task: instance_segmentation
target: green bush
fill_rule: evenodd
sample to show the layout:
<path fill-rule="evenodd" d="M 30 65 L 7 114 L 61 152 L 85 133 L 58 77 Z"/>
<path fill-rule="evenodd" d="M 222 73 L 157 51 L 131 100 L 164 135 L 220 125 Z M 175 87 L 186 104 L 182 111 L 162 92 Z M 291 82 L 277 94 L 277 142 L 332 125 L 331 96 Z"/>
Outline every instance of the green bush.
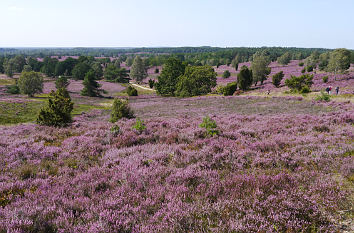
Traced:
<path fill-rule="evenodd" d="M 289 87 L 292 92 L 295 92 L 306 93 L 310 92 L 310 88 L 313 83 L 313 75 L 305 74 L 304 75 L 298 76 L 291 76 L 291 78 L 285 80 L 285 85 Z"/>
<path fill-rule="evenodd" d="M 41 125 L 53 126 L 58 127 L 64 126 L 73 121 L 72 120 L 71 113 L 73 109 L 73 103 L 66 89 L 64 88 L 59 88 L 56 92 L 52 91 L 49 97 L 47 106 L 41 109 L 37 118 L 37 123 Z"/>
<path fill-rule="evenodd" d="M 231 72 L 230 74 L 229 70 L 225 70 L 222 75 L 223 79 L 224 77 L 225 79 L 230 77 L 231 76 Z"/>
<path fill-rule="evenodd" d="M 235 82 L 231 82 L 233 83 L 229 83 L 223 88 L 222 92 L 224 96 L 230 96 L 234 94 L 234 93 L 237 89 L 237 83 Z"/>
<path fill-rule="evenodd" d="M 148 83 L 149 81 L 149 87 L 152 88 L 154 87 L 155 81 L 156 80 L 149 79 Z"/>
<path fill-rule="evenodd" d="M 214 136 L 219 134 L 219 131 L 217 130 L 217 126 L 215 121 L 213 120 L 208 116 L 207 116 L 203 118 L 203 122 L 199 125 L 199 127 L 207 129 L 206 130 L 206 134 L 209 136 Z"/>
<path fill-rule="evenodd" d="M 34 97 L 32 96 L 37 93 L 41 93 L 43 89 L 43 79 L 39 72 L 29 71 L 31 72 L 22 72 L 20 77 L 18 80 L 18 86 L 22 94 L 26 94 L 30 97 Z"/>
<path fill-rule="evenodd" d="M 237 83 L 239 88 L 244 91 L 248 89 L 251 85 L 253 81 L 253 77 L 252 70 L 250 70 L 246 65 L 242 66 L 240 71 L 238 75 L 237 76 Z"/>
<path fill-rule="evenodd" d="M 134 118 L 134 114 L 132 110 L 130 108 L 127 101 L 124 101 L 119 99 L 115 99 L 113 103 L 111 115 L 110 121 L 113 123 L 117 121 L 122 118 L 126 118 L 131 119 L 129 118 Z"/>
<path fill-rule="evenodd" d="M 323 83 L 327 83 L 328 81 L 328 76 L 324 76 L 323 79 L 322 77 Z"/>
<path fill-rule="evenodd" d="M 138 92 L 134 87 L 130 86 L 128 86 L 127 91 L 128 96 L 138 96 Z"/>
<path fill-rule="evenodd" d="M 301 71 L 301 73 L 305 73 L 306 72 L 306 68 L 303 68 Z"/>
<path fill-rule="evenodd" d="M 304 66 L 304 62 L 300 62 L 299 65 L 300 67 Z"/>
<path fill-rule="evenodd" d="M 306 85 L 302 87 L 300 91 L 301 95 L 302 94 L 310 93 L 311 92 L 310 88 Z"/>
<path fill-rule="evenodd" d="M 283 71 L 281 71 L 272 76 L 272 82 L 274 86 L 278 88 L 280 84 L 282 79 L 283 79 L 284 76 Z"/>
<path fill-rule="evenodd" d="M 316 100 L 319 101 L 329 102 L 330 100 L 330 95 L 322 91 L 321 90 L 321 94 L 316 97 Z"/>
<path fill-rule="evenodd" d="M 159 69 L 157 67 L 154 72 L 155 72 L 155 74 L 159 73 Z"/>
<path fill-rule="evenodd" d="M 313 67 L 314 66 L 310 65 L 306 67 L 307 72 L 312 72 L 313 71 Z"/>
<path fill-rule="evenodd" d="M 6 92 L 12 94 L 19 94 L 20 92 L 20 90 L 18 86 L 16 85 L 7 85 L 6 88 Z"/>
<path fill-rule="evenodd" d="M 146 129 L 145 123 L 144 125 L 144 121 L 139 118 L 138 119 L 137 117 L 136 122 L 132 127 L 132 129 L 133 129 L 137 130 L 140 134 L 141 133 Z"/>

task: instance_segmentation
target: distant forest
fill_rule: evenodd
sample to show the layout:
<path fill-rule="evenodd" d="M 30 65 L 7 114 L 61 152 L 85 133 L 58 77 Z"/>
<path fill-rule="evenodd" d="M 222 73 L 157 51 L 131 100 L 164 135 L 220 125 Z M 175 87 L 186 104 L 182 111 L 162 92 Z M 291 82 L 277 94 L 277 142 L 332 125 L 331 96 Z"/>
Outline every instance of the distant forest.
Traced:
<path fill-rule="evenodd" d="M 203 46 L 205 47 L 172 47 L 150 48 L 0 48 L 0 56 L 10 58 L 19 55 L 23 55 L 26 57 L 32 57 L 43 58 L 49 56 L 83 56 L 120 58 L 123 61 L 130 57 L 134 57 L 138 54 L 142 57 L 149 58 L 151 65 L 161 65 L 171 55 L 177 56 L 180 60 L 185 61 L 190 64 L 201 65 L 214 65 L 230 64 L 234 61 L 238 63 L 243 62 L 251 61 L 253 54 L 259 51 L 263 51 L 269 56 L 272 61 L 276 61 L 278 57 L 286 53 L 290 53 L 291 59 L 304 59 L 309 56 L 314 52 L 320 54 L 332 51 L 331 49 L 317 48 L 276 47 L 236 47 L 224 48 Z M 354 58 L 354 51 L 351 50 L 353 56 Z"/>

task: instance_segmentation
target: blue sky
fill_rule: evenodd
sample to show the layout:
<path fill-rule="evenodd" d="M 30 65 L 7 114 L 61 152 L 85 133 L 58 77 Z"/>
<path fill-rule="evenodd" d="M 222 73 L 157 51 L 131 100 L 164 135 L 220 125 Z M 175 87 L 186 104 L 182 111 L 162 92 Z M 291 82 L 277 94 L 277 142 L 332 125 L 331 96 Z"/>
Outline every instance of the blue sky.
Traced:
<path fill-rule="evenodd" d="M 0 0 L 0 47 L 133 47 L 188 46 L 209 46 L 232 47 L 246 46 L 257 47 L 264 46 L 313 47 L 336 48 L 342 47 L 354 49 L 354 0 L 246 0 L 242 1 L 238 0 L 148 0 L 54 0 Z"/>

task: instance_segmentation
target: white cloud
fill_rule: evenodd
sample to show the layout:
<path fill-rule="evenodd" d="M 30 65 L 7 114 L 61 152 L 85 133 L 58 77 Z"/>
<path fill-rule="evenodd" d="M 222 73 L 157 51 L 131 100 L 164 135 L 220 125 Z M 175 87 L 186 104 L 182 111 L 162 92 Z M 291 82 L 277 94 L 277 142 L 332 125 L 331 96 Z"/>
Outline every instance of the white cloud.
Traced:
<path fill-rule="evenodd" d="M 21 13 L 25 11 L 25 8 L 14 6 L 10 6 L 9 8 L 8 6 L 8 11 L 12 13 Z"/>

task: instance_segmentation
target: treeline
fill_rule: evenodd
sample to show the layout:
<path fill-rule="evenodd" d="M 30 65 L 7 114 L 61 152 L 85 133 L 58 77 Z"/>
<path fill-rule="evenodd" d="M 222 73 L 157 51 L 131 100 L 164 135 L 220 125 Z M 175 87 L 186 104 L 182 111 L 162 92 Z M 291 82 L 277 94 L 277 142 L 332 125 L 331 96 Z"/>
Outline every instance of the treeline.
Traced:
<path fill-rule="evenodd" d="M 200 63 L 203 65 L 231 64 L 232 60 L 236 58 L 241 62 L 251 61 L 253 55 L 257 52 L 266 50 L 271 60 L 274 61 L 279 57 L 285 53 L 289 53 L 292 59 L 303 59 L 307 57 L 316 50 L 320 54 L 331 51 L 330 49 L 316 48 L 277 47 L 259 47 L 255 48 L 249 47 L 236 47 L 230 48 L 210 47 L 204 46 L 206 47 L 177 47 L 155 48 L 0 48 L 0 56 L 11 57 L 19 55 L 29 56 L 43 58 L 47 56 L 82 56 L 105 57 L 131 57 L 137 54 L 143 57 L 166 57 L 166 55 L 173 55 L 178 56 L 181 60 L 196 64 Z"/>

